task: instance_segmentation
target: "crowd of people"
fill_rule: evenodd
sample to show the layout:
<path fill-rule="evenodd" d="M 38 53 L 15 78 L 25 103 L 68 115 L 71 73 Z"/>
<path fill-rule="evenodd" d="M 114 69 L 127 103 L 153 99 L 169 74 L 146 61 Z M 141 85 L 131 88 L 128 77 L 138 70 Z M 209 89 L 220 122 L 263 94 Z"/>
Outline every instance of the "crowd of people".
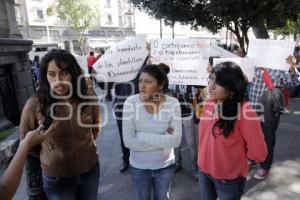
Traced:
<path fill-rule="evenodd" d="M 209 59 L 208 71 L 209 75 L 208 86 L 180 85 L 169 85 L 168 75 L 170 68 L 164 64 L 152 65 L 148 56 L 137 77 L 130 82 L 118 83 L 98 83 L 101 88 L 108 91 L 113 87 L 116 95 L 113 105 L 117 122 L 123 156 L 123 162 L 119 172 L 123 173 L 128 170 L 132 178 L 136 200 L 149 200 L 153 194 L 155 200 L 168 200 L 174 175 L 181 167 L 181 147 L 184 136 L 192 166 L 192 176 L 198 181 L 201 200 L 224 199 L 240 199 L 243 194 L 250 166 L 257 165 L 258 169 L 254 177 L 260 181 L 269 175 L 273 160 L 276 132 L 284 106 L 283 88 L 289 87 L 290 96 L 299 96 L 300 84 L 299 64 L 300 50 L 296 48 L 295 55 L 287 58 L 290 68 L 289 72 L 255 67 L 255 78 L 250 84 L 241 68 L 233 62 L 224 62 L 212 67 L 212 58 Z M 100 174 L 96 143 L 101 127 L 101 118 L 98 99 L 89 80 L 81 77 L 83 72 L 73 55 L 64 50 L 52 50 L 41 59 L 37 93 L 29 99 L 23 109 L 20 125 L 20 144 L 17 152 L 2 179 L 0 190 L 1 199 L 11 199 L 18 185 L 24 163 L 26 169 L 27 191 L 29 199 L 69 200 L 76 199 L 96 200 L 98 191 Z M 105 52 L 100 50 L 98 59 L 92 51 L 87 59 L 89 73 L 94 73 L 92 66 Z M 53 120 L 50 127 L 45 128 L 44 122 L 50 115 Z M 264 106 L 263 112 L 258 106 Z"/>

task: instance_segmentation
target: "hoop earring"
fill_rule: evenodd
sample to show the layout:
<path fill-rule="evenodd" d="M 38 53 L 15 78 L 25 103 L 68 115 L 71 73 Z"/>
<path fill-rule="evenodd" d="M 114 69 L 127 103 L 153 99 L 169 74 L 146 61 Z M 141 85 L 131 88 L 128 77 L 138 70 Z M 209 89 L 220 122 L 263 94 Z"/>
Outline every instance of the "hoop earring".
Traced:
<path fill-rule="evenodd" d="M 154 93 L 153 96 L 153 101 L 160 101 L 160 93 Z"/>

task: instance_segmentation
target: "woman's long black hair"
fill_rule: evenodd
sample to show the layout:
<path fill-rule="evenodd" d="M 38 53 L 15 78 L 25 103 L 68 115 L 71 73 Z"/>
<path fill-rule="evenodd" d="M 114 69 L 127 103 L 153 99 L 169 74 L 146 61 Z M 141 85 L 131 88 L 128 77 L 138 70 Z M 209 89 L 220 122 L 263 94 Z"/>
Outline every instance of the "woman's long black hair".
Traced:
<path fill-rule="evenodd" d="M 229 97 L 218 107 L 218 111 L 221 115 L 217 122 L 213 126 L 213 133 L 215 136 L 215 129 L 217 128 L 221 129 L 222 133 L 224 137 L 228 137 L 232 131 L 237 118 L 240 113 L 238 113 L 240 104 L 242 102 L 246 99 L 246 90 L 248 81 L 246 77 L 239 66 L 232 62 L 224 62 L 217 65 L 213 68 L 212 73 L 215 74 L 216 80 L 215 78 L 215 83 L 221 86 L 231 93 L 230 94 Z"/>
<path fill-rule="evenodd" d="M 82 96 L 87 94 L 87 87 L 86 83 L 85 78 L 81 78 L 80 85 L 78 85 L 78 80 L 79 76 L 83 74 L 83 72 L 76 60 L 74 56 L 68 52 L 64 50 L 58 50 L 54 49 L 56 50 L 52 50 L 48 53 L 42 58 L 40 70 L 41 76 L 39 87 L 37 91 L 37 96 L 39 100 L 40 104 L 40 112 L 45 116 L 47 112 L 52 103 L 56 102 L 58 100 L 51 96 L 50 89 L 50 85 L 47 79 L 48 64 L 53 60 L 60 69 L 68 71 L 71 75 L 72 80 L 71 81 L 72 86 L 73 90 L 72 96 L 71 98 L 79 102 L 85 101 L 85 99 L 81 98 L 77 92 L 77 88 L 80 87 L 81 92 Z"/>

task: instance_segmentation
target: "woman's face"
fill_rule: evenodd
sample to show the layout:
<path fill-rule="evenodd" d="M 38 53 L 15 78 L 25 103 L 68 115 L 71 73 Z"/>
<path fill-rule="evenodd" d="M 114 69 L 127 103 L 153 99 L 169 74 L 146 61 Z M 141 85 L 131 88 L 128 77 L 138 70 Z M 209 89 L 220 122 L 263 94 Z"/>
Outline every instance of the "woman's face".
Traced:
<path fill-rule="evenodd" d="M 154 95 L 154 94 L 161 93 L 163 86 L 164 85 L 158 85 L 158 81 L 153 77 L 147 73 L 143 72 L 142 72 L 139 79 L 139 90 L 142 98 L 147 100 L 148 99 L 152 99 Z"/>
<path fill-rule="evenodd" d="M 230 95 L 230 91 L 227 89 L 219 85 L 215 82 L 216 79 L 215 74 L 211 74 L 209 80 L 209 91 L 213 93 L 214 97 L 217 101 L 222 102 L 227 99 Z"/>
<path fill-rule="evenodd" d="M 207 68 L 207 73 L 211 74 L 213 66 L 211 65 L 209 64 L 211 63 L 208 63 Z"/>
<path fill-rule="evenodd" d="M 51 89 L 53 90 L 56 95 L 61 96 L 68 95 L 69 93 L 71 82 L 72 78 L 70 73 L 68 71 L 60 69 L 56 64 L 54 60 L 53 60 L 48 63 L 47 75 L 47 79 Z"/>

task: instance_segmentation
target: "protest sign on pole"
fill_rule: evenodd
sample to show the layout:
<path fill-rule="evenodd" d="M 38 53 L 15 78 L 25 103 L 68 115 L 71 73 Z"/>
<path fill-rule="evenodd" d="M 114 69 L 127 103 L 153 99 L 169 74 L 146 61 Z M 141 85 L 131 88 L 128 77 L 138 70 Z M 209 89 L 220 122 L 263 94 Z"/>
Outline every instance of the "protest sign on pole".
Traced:
<path fill-rule="evenodd" d="M 295 42 L 282 40 L 259 39 L 251 39 L 249 45 L 247 56 L 247 57 L 256 59 L 255 60 L 255 65 L 258 67 L 264 67 L 274 69 L 287 71 L 289 70 L 289 66 L 286 61 L 286 59 L 289 55 L 293 55 L 295 44 Z"/>
<path fill-rule="evenodd" d="M 93 65 L 93 68 L 96 72 L 96 80 L 103 82 L 126 82 L 132 80 L 136 77 L 147 57 L 148 52 L 146 48 L 146 40 L 141 37 L 127 39 L 117 43 L 107 50 L 103 56 Z"/>
<path fill-rule="evenodd" d="M 209 53 L 210 40 L 202 39 L 156 39 L 151 41 L 151 49 L 152 63 L 156 64 L 161 63 L 167 64 L 170 68 L 169 79 L 170 84 L 187 85 L 207 85 L 207 79 L 208 75 L 206 69 L 207 71 L 207 61 Z"/>
<path fill-rule="evenodd" d="M 85 56 L 74 55 L 74 56 L 77 61 L 77 62 L 81 68 L 84 72 L 84 74 L 88 74 L 87 59 L 87 57 Z"/>
<path fill-rule="evenodd" d="M 215 66 L 216 65 L 225 62 L 233 62 L 240 66 L 243 72 L 247 77 L 248 81 L 251 82 L 253 78 L 254 74 L 255 60 L 252 58 L 215 58 L 214 61 L 213 65 Z"/>
<path fill-rule="evenodd" d="M 225 50 L 225 49 L 220 47 L 216 45 L 211 45 L 209 52 L 209 56 L 224 58 L 238 58 L 240 57 L 234 54 L 229 51 Z"/>

